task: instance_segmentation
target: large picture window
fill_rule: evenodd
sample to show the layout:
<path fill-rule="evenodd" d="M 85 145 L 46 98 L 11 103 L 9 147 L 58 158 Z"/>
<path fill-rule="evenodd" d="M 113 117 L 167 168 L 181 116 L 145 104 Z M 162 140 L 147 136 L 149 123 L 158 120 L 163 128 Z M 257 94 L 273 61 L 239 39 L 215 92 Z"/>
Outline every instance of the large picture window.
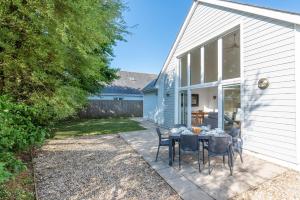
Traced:
<path fill-rule="evenodd" d="M 190 60 L 191 58 L 190 67 L 190 83 L 191 85 L 200 84 L 200 78 L 201 74 L 200 65 L 200 48 L 196 48 L 190 52 Z"/>
<path fill-rule="evenodd" d="M 222 78 L 223 80 L 236 78 L 240 77 L 240 31 L 238 30 L 234 32 L 227 35 L 223 37 L 223 64 L 223 68 L 222 73 L 223 71 Z"/>
<path fill-rule="evenodd" d="M 181 64 L 180 77 L 181 83 L 181 87 L 187 86 L 187 55 L 184 55 L 180 60 Z"/>
<path fill-rule="evenodd" d="M 205 83 L 209 82 L 213 82 L 217 81 L 218 77 L 218 41 L 216 40 L 214 41 L 213 41 L 204 46 L 204 81 Z"/>

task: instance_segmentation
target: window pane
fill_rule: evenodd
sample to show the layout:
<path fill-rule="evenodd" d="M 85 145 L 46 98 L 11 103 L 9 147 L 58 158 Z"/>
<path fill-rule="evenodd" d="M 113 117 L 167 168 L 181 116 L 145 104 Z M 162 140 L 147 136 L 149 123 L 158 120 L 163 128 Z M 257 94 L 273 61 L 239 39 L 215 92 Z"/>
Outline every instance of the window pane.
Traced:
<path fill-rule="evenodd" d="M 181 60 L 181 71 L 180 75 L 181 81 L 181 87 L 186 86 L 187 86 L 187 55 L 186 55 L 182 57 Z"/>
<path fill-rule="evenodd" d="M 217 81 L 218 77 L 218 44 L 217 40 L 216 40 L 204 46 L 204 83 Z"/>
<path fill-rule="evenodd" d="M 222 78 L 223 80 L 228 79 L 236 78 L 240 77 L 240 31 L 238 30 L 224 37 L 223 38 L 223 73 Z"/>
<path fill-rule="evenodd" d="M 199 48 L 192 50 L 190 54 L 191 56 L 190 74 L 191 85 L 198 84 L 200 84 L 200 72 L 201 74 L 200 65 L 200 48 Z"/>
<path fill-rule="evenodd" d="M 229 130 L 233 127 L 238 128 L 240 127 L 241 118 L 241 114 L 240 95 L 240 85 L 237 85 L 233 86 L 227 86 L 223 88 L 223 95 L 224 101 L 223 114 L 224 119 L 223 123 L 224 130 L 228 131 Z"/>

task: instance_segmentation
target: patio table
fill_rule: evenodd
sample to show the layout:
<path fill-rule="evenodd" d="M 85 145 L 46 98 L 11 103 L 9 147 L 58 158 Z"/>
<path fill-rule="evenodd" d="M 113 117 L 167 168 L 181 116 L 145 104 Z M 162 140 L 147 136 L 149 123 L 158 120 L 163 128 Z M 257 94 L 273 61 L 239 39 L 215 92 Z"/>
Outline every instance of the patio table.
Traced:
<path fill-rule="evenodd" d="M 172 143 L 178 141 L 179 141 L 181 133 L 182 132 L 177 132 L 179 133 L 170 133 L 169 136 L 170 141 L 169 146 L 169 166 L 172 166 L 173 162 L 173 147 Z M 212 135 L 204 134 L 202 134 L 202 133 L 198 135 L 198 139 L 201 141 L 208 141 L 209 139 Z"/>

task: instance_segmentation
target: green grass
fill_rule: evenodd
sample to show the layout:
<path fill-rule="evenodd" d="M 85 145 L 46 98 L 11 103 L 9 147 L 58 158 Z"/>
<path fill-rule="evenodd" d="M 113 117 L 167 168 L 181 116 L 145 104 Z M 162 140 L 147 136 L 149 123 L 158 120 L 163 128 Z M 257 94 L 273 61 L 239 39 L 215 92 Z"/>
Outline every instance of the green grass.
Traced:
<path fill-rule="evenodd" d="M 68 122 L 61 123 L 56 126 L 54 135 L 54 139 L 64 139 L 64 138 L 80 136 L 90 135 L 113 134 L 123 132 L 142 130 L 146 129 L 141 126 L 140 126 L 138 122 L 131 120 L 127 118 L 106 118 L 104 119 L 92 119 L 80 120 Z"/>

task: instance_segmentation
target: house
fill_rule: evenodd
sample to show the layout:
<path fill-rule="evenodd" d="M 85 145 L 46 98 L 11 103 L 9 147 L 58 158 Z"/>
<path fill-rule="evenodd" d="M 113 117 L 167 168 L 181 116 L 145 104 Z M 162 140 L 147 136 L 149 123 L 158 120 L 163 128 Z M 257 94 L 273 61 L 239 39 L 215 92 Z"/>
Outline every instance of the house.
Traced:
<path fill-rule="evenodd" d="M 155 79 L 156 79 L 157 75 L 153 74 L 144 73 L 132 72 L 124 71 L 120 71 L 117 73 L 120 79 L 117 79 L 111 84 L 107 86 L 102 90 L 100 94 L 91 97 L 88 99 L 95 100 L 138 100 L 142 101 L 143 99 L 143 94 L 142 90 L 147 84 Z"/>
<path fill-rule="evenodd" d="M 196 114 L 206 117 L 210 114 L 218 127 L 225 129 L 236 126 L 241 128 L 245 151 L 266 160 L 296 169 L 300 169 L 300 111 L 295 109 L 300 107 L 299 89 L 300 71 L 300 14 L 227 1 L 217 0 L 195 0 L 160 73 L 154 87 L 157 88 L 157 104 L 155 121 L 162 126 L 170 127 L 178 123 L 183 123 L 190 127 L 200 125 Z"/>
<path fill-rule="evenodd" d="M 157 103 L 158 97 L 157 99 L 158 90 L 155 86 L 157 79 L 155 79 L 153 80 L 143 88 L 144 99 L 143 104 L 143 118 L 150 121 L 157 123 L 158 122 L 157 120 L 158 116 L 156 114 L 158 113 L 157 109 L 158 109 Z"/>
<path fill-rule="evenodd" d="M 120 117 L 143 117 L 143 100 L 144 96 L 142 90 L 147 84 L 157 78 L 157 75 L 153 74 L 123 71 L 118 72 L 119 79 L 116 80 L 111 84 L 107 86 L 97 95 L 89 97 L 89 104 L 84 110 L 80 112 L 80 116 L 84 118 L 107 117 L 113 117 L 111 116 Z"/>

